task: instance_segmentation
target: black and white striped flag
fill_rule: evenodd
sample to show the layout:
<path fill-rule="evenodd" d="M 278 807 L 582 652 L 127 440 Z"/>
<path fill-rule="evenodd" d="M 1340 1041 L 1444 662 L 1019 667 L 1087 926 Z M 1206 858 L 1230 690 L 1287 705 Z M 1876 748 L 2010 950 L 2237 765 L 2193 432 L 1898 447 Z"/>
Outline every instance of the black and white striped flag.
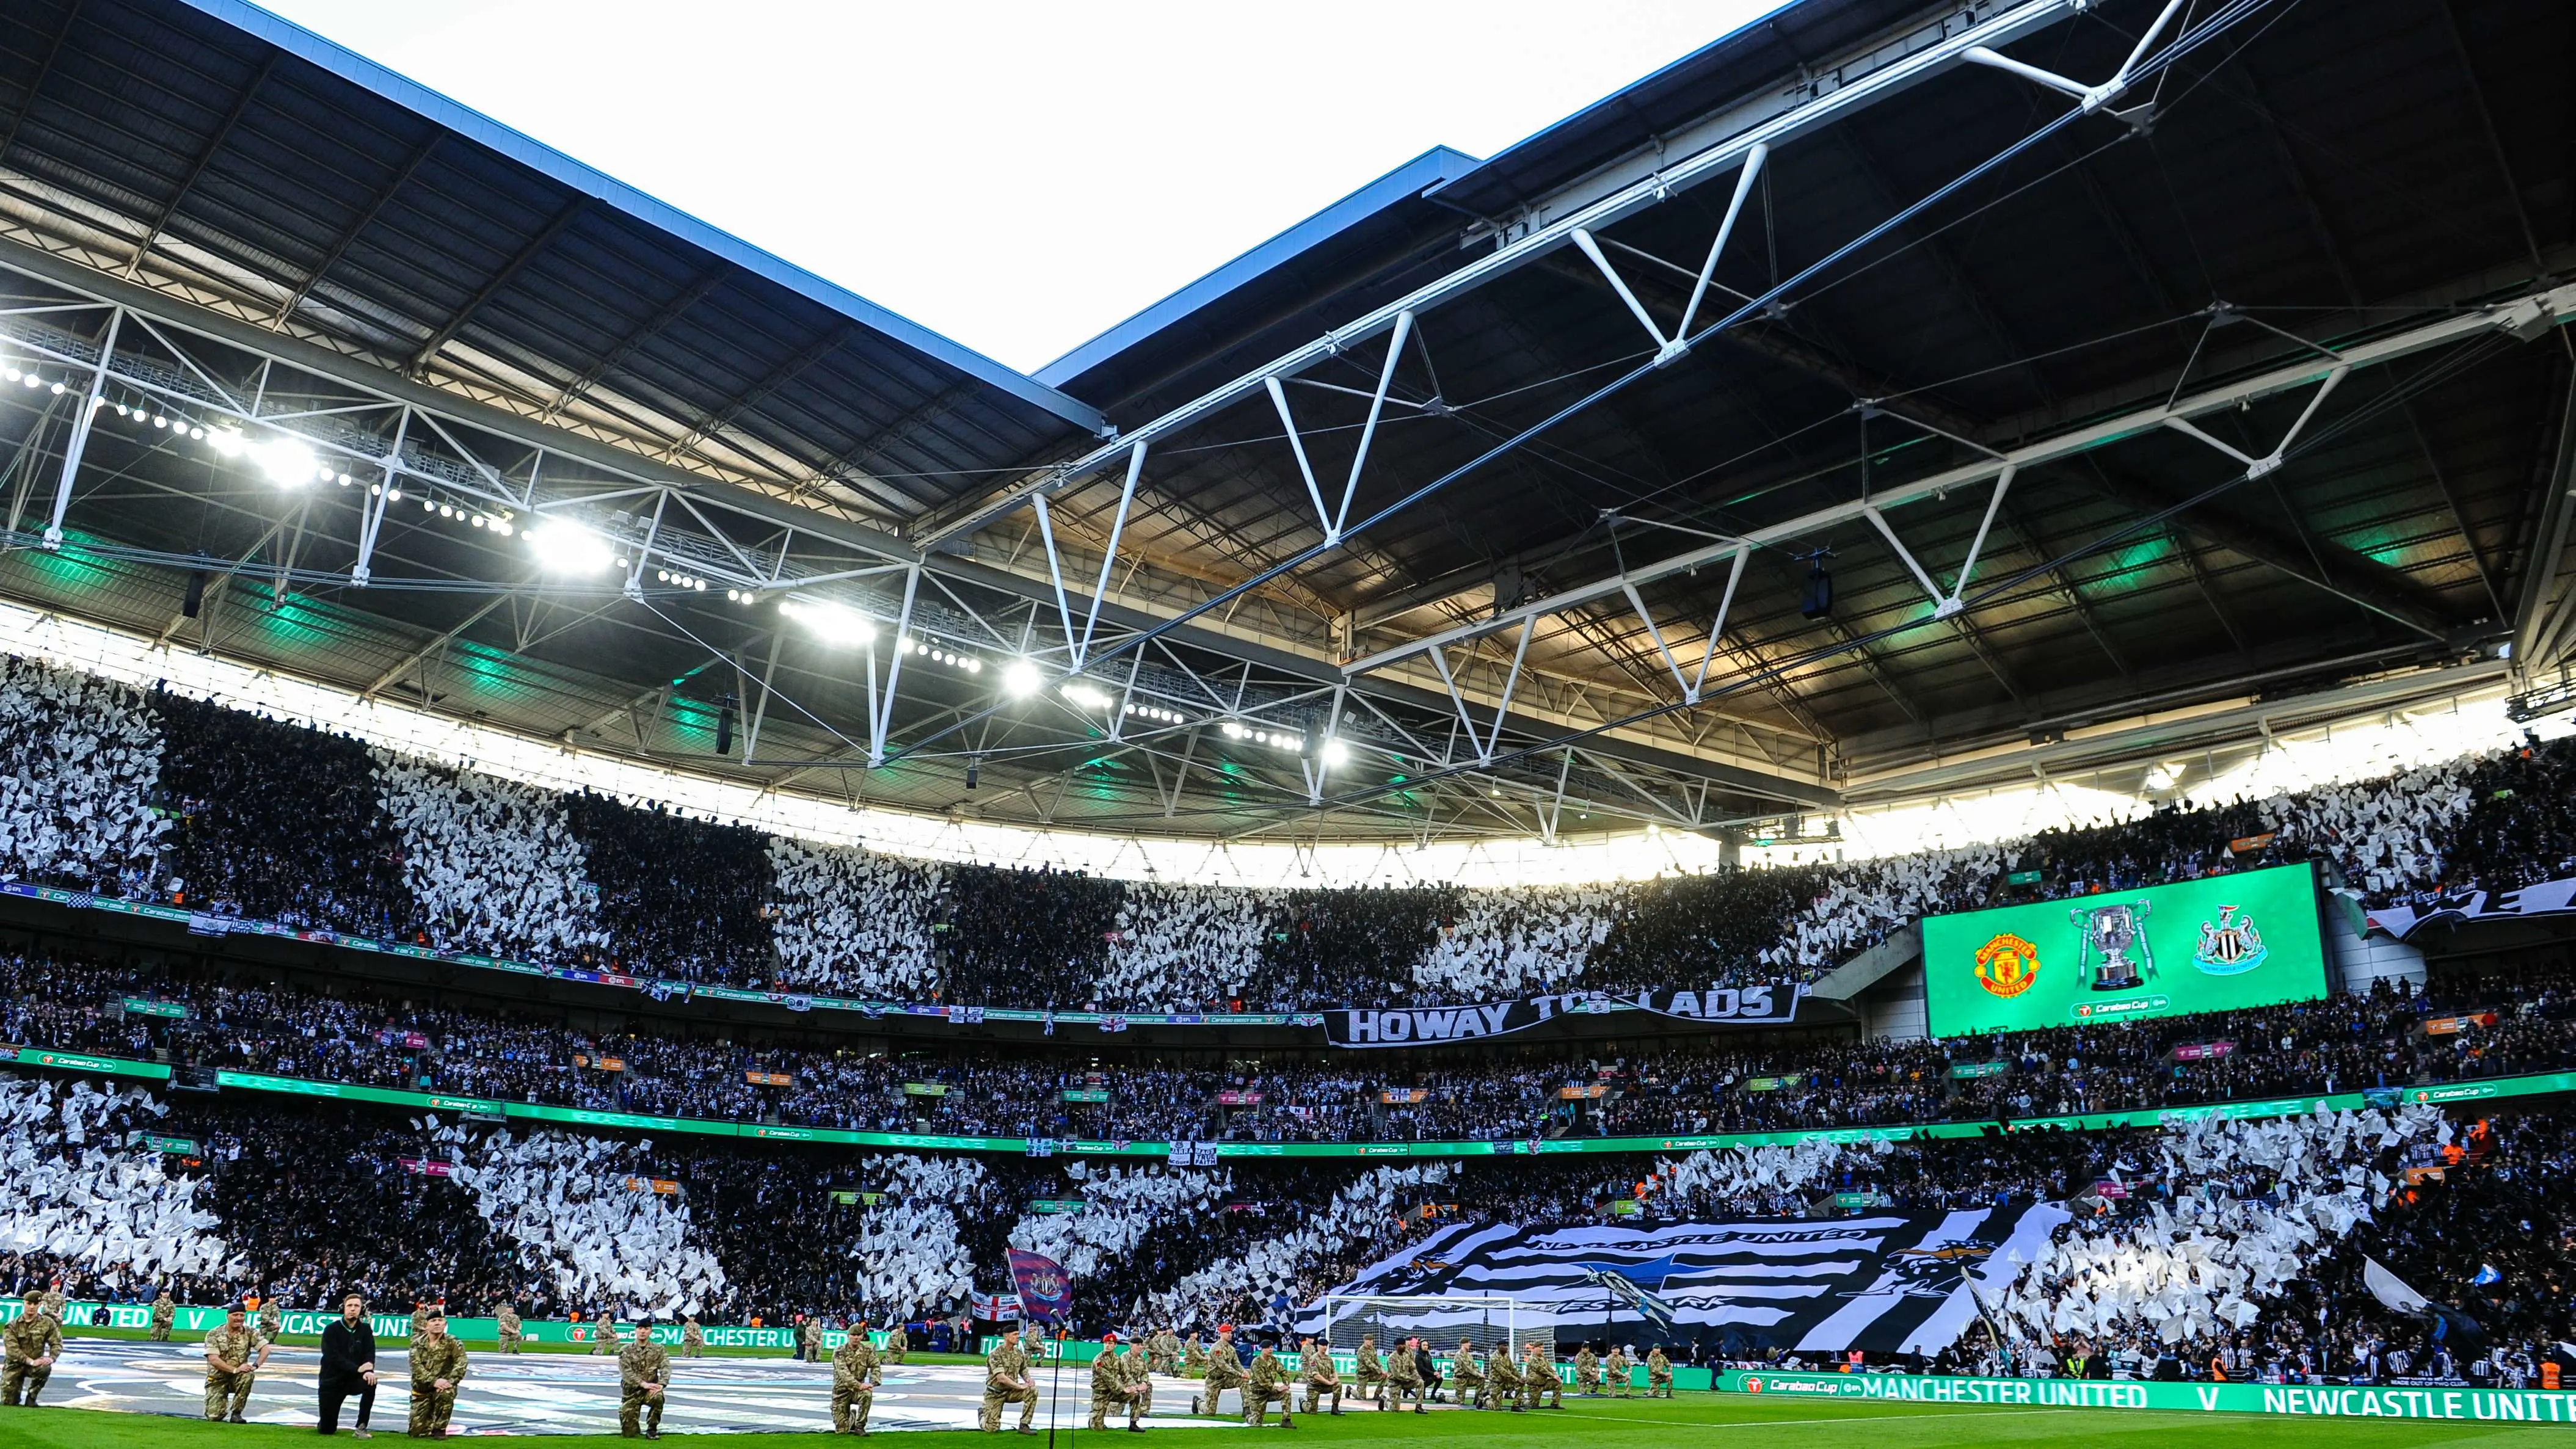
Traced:
<path fill-rule="evenodd" d="M 1622 1343 L 1692 1339 L 1714 1346 L 1728 1341 L 1812 1352 L 1872 1351 L 1934 1353 L 1956 1341 L 1978 1317 L 1971 1281 L 1992 1297 L 2015 1280 L 2070 1215 L 2054 1204 L 1925 1213 L 1877 1213 L 1838 1219 L 1764 1219 L 1633 1228 L 1595 1225 L 1529 1230 L 1513 1225 L 1456 1225 L 1367 1268 L 1335 1295 L 1379 1297 L 1509 1297 L 1554 1314 L 1561 1342 L 1608 1338 Z M 1634 1300 L 1641 1294 L 1672 1315 L 1674 1330 L 1666 1331 Z M 1384 1326 L 1411 1333 L 1381 1305 L 1374 1310 Z M 1319 1306 L 1308 1329 L 1325 1330 Z"/>

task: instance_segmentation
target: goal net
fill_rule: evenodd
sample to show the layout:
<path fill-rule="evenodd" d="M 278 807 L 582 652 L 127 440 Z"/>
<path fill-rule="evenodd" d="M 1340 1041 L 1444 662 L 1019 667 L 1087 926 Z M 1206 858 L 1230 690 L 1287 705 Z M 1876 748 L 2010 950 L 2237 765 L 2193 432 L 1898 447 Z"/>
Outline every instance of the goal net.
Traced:
<path fill-rule="evenodd" d="M 1437 1353 L 1453 1352 L 1462 1340 L 1474 1344 L 1480 1355 L 1500 1351 L 1517 1354 L 1523 1345 L 1535 1342 L 1552 1354 L 1556 1343 L 1556 1319 L 1551 1308 L 1545 1304 L 1503 1297 L 1360 1296 L 1334 1295 L 1321 1300 L 1328 1342 L 1336 1353 L 1355 1353 L 1363 1338 L 1372 1338 L 1381 1351 L 1418 1336 Z"/>

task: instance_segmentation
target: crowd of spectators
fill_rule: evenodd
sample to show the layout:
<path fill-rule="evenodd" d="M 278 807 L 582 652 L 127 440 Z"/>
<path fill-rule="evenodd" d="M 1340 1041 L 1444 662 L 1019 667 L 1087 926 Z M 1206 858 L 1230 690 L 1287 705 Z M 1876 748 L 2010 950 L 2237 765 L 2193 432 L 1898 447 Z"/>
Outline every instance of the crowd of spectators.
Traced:
<path fill-rule="evenodd" d="M 1939 1040 L 1863 1040 L 1812 1033 L 1666 1039 L 1625 1046 L 1499 1046 L 1475 1057 L 1440 1048 L 1325 1057 L 1280 1050 L 1213 1065 L 1149 1049 L 856 1046 L 811 1040 L 738 1040 L 657 1016 L 582 1031 L 537 1010 L 403 1000 L 394 988 L 344 981 L 320 992 L 238 964 L 121 962 L 30 944 L 0 951 L 0 1042 L 363 1085 L 630 1113 L 871 1131 L 1091 1140 L 1316 1142 L 1696 1135 L 2048 1117 L 2406 1086 L 2576 1068 L 2576 994 L 2555 951 L 2437 971 L 2421 987 L 2384 979 L 2366 993 L 2230 1012 Z M 128 1000 L 153 1000 L 184 1015 L 126 1009 Z"/>
<path fill-rule="evenodd" d="M 1883 859 L 1570 887 L 1257 890 L 1122 881 L 1051 870 L 931 865 L 864 850 L 787 841 L 650 803 L 563 794 L 162 691 L 143 692 L 22 659 L 0 664 L 0 875 L 179 902 L 208 911 L 406 939 L 446 949 L 678 980 L 893 1000 L 1054 1009 L 1299 1011 L 1331 1006 L 1491 1001 L 1538 992 L 1812 980 L 1924 913 L 2184 879 L 2255 866 L 2318 858 L 2367 903 L 2398 903 L 2481 883 L 2500 890 L 2576 871 L 2576 812 L 2565 809 L 2576 743 L 2537 743 L 2366 781 Z"/>

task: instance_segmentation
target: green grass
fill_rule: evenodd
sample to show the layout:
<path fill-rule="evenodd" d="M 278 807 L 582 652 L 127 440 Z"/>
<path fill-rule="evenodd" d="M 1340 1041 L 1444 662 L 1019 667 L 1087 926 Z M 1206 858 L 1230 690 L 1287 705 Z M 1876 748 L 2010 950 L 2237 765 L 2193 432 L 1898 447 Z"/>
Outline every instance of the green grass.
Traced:
<path fill-rule="evenodd" d="M 1696 1393 L 1673 1401 L 1574 1401 L 1567 1412 L 1524 1415 L 1452 1412 L 1426 1417 L 1358 1410 L 1340 1419 L 1301 1415 L 1291 1443 L 1399 1445 L 1409 1449 L 1534 1449 L 1562 1445 L 1625 1449 L 1815 1449 L 1967 1449 L 1978 1445 L 2014 1449 L 2304 1449 L 2404 1449 L 2475 1442 L 2481 1449 L 2563 1448 L 2572 1442 L 2568 1426 L 2357 1420 L 2312 1421 L 2248 1415 L 1834 1402 L 1769 1402 Z M 64 1409 L 0 1410 L 0 1449 L 287 1449 L 313 1443 L 313 1430 L 264 1425 L 222 1426 L 184 1419 Z M 1204 1431 L 1157 1429 L 1144 1443 L 1169 1449 L 1247 1443 L 1244 1430 L 1215 1428 Z M 882 1434 L 905 1449 L 951 1449 L 1023 1440 L 956 1432 Z M 814 1434 L 724 1435 L 724 1449 L 817 1449 Z M 537 1449 L 608 1449 L 623 1442 L 612 1436 L 542 1436 Z"/>

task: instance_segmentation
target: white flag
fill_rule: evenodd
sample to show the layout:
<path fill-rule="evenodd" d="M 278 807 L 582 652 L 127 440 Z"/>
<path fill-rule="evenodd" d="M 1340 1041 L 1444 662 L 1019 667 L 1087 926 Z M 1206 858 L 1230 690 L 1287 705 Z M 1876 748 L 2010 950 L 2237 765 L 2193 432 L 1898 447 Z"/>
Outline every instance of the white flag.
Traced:
<path fill-rule="evenodd" d="M 2429 1300 L 2406 1284 L 2374 1259 L 2365 1256 L 2364 1283 L 2378 1300 L 2393 1311 L 2411 1314 L 2424 1314 L 2432 1307 Z"/>

